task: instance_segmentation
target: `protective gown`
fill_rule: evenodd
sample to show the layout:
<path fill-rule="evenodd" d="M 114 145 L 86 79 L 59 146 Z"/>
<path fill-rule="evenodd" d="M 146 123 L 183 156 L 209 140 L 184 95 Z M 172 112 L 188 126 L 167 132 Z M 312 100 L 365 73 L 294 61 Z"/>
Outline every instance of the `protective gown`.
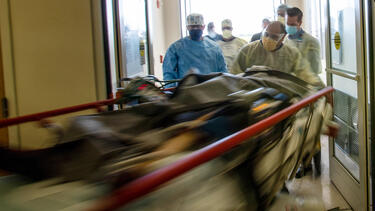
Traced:
<path fill-rule="evenodd" d="M 237 56 L 232 68 L 231 73 L 236 74 L 244 72 L 248 68 L 252 67 L 253 65 L 260 66 L 267 66 L 273 69 L 292 74 L 305 81 L 311 84 L 318 86 L 324 86 L 321 80 L 315 73 L 311 72 L 310 68 L 308 64 L 305 59 L 303 59 L 301 54 L 297 48 L 287 45 L 283 45 L 278 49 L 276 51 L 270 52 L 264 49 L 260 40 L 251 43 L 246 46 L 242 48 Z"/>
<path fill-rule="evenodd" d="M 285 44 L 293 46 L 298 48 L 302 55 L 310 65 L 311 69 L 314 73 L 319 74 L 321 73 L 322 66 L 321 65 L 320 50 L 320 46 L 319 42 L 316 38 L 305 32 L 301 30 L 302 33 L 300 33 L 295 36 L 288 36 L 288 38 L 285 43 Z"/>
<path fill-rule="evenodd" d="M 200 41 L 192 41 L 188 36 L 177 41 L 171 45 L 167 51 L 164 61 L 163 66 L 163 72 L 164 80 L 168 80 L 179 79 L 186 75 L 190 69 L 197 69 L 199 73 L 206 74 L 213 72 L 227 72 L 227 69 L 222 52 L 219 46 L 214 42 L 207 39 L 206 38 Z"/>
<path fill-rule="evenodd" d="M 223 40 L 217 41 L 217 42 L 222 50 L 228 70 L 230 70 L 234 61 L 234 60 L 237 55 L 239 51 L 243 46 L 247 44 L 248 43 L 244 40 L 240 38 L 235 37 L 235 38 L 229 41 L 225 41 Z"/>

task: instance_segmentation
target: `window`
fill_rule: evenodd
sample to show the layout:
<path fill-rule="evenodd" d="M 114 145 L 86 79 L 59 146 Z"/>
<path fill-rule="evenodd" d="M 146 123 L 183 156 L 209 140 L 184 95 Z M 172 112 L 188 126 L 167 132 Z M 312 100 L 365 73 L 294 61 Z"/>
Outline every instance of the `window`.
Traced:
<path fill-rule="evenodd" d="M 233 26 L 233 34 L 246 40 L 250 40 L 251 36 L 256 33 L 259 33 L 262 29 L 262 20 L 265 18 L 269 18 L 270 20 L 274 20 L 274 14 L 275 8 L 279 5 L 279 1 L 275 1 L 243 0 L 191 0 L 186 2 L 186 6 L 187 14 L 192 13 L 201 13 L 204 17 L 206 25 L 210 22 L 214 22 L 216 32 L 221 34 L 221 21 L 228 18 L 232 20 Z M 208 30 L 205 30 L 206 35 Z"/>

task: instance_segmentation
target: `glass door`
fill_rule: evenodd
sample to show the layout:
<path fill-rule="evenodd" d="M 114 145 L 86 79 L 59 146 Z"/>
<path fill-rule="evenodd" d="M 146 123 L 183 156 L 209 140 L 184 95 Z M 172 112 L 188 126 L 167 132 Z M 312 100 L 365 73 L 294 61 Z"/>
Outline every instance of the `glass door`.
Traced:
<path fill-rule="evenodd" d="M 328 19 L 327 42 L 329 46 L 327 46 L 327 83 L 336 89 L 333 95 L 334 105 L 334 119 L 340 126 L 339 136 L 330 141 L 330 176 L 332 181 L 344 197 L 354 210 L 367 210 L 367 148 L 366 111 L 367 107 L 366 98 L 366 78 L 363 35 L 362 2 L 353 0 L 328 0 Z"/>
<path fill-rule="evenodd" d="M 118 39 L 119 45 L 118 45 L 120 77 L 122 78 L 127 77 L 144 76 L 149 74 L 150 65 L 149 64 L 148 34 L 147 27 L 147 7 L 145 0 L 116 0 L 117 12 L 117 23 Z"/>

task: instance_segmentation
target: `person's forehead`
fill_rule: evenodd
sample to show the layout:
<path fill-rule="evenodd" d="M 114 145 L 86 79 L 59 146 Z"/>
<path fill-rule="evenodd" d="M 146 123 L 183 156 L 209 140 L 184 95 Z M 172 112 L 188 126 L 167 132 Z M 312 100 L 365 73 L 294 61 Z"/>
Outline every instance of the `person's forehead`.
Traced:
<path fill-rule="evenodd" d="M 188 25 L 188 27 L 194 28 L 198 28 L 204 26 L 202 25 Z"/>
<path fill-rule="evenodd" d="M 286 16 L 286 12 L 284 11 L 278 11 L 278 16 L 286 17 L 284 16 Z"/>
<path fill-rule="evenodd" d="M 298 21 L 298 16 L 290 16 L 286 15 L 286 17 L 288 20 L 289 21 Z"/>
<path fill-rule="evenodd" d="M 266 31 L 271 34 L 275 34 L 279 35 L 281 32 L 281 30 L 280 25 L 272 24 L 273 25 L 268 25 L 267 29 Z"/>

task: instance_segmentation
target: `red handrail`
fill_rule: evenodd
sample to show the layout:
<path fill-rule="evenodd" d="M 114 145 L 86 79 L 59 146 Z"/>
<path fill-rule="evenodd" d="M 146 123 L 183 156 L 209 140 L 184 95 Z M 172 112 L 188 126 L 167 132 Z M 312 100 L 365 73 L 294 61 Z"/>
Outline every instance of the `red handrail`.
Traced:
<path fill-rule="evenodd" d="M 167 88 L 161 90 L 163 91 L 173 91 L 177 88 L 175 87 L 170 87 L 172 88 Z"/>
<path fill-rule="evenodd" d="M 120 97 L 121 99 L 121 94 L 117 93 L 116 94 L 116 98 L 99 101 L 78 105 L 62 108 L 48 111 L 21 116 L 12 118 L 4 119 L 0 120 L 0 128 L 6 127 L 23 123 L 35 121 L 39 121 L 45 118 L 76 112 L 94 108 L 99 108 L 100 106 L 111 105 L 115 103 Z M 175 87 L 171 88 L 167 88 L 161 91 L 172 91 L 176 88 Z"/>
<path fill-rule="evenodd" d="M 27 115 L 18 117 L 0 120 L 0 128 L 18 124 L 34 121 L 38 121 L 45 118 L 61 115 L 80 111 L 95 108 L 102 106 L 114 104 L 114 102 L 118 99 L 106 99 L 108 100 L 104 100 L 90 103 L 73 106 L 54 110 Z"/>
<path fill-rule="evenodd" d="M 323 96 L 327 95 L 335 90 L 331 87 L 328 87 L 310 96 L 255 124 L 238 132 L 209 145 L 174 163 L 165 167 L 155 171 L 132 182 L 131 182 L 109 196 L 101 200 L 93 206 L 90 210 L 100 211 L 107 210 L 113 210 L 123 206 L 134 200 L 151 192 L 161 185 L 194 168 L 202 164 L 219 156 L 253 136 L 274 125 L 292 115 L 301 109 L 314 102 Z"/>

